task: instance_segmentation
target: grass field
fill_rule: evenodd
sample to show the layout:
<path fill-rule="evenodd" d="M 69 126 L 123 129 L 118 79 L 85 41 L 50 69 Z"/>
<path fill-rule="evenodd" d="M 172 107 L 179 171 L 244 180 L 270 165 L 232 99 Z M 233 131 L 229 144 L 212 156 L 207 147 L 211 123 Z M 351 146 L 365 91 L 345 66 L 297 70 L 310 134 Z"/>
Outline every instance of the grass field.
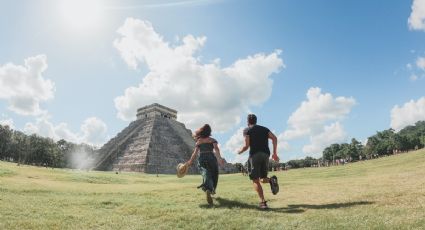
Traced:
<path fill-rule="evenodd" d="M 261 211 L 257 209 L 258 199 L 248 178 L 240 174 L 220 175 L 218 188 L 213 207 L 206 206 L 205 195 L 195 187 L 200 184 L 201 177 L 195 175 L 178 178 L 174 175 L 148 175 L 135 173 L 91 172 L 41 168 L 29 166 L 17 166 L 11 163 L 0 162 L 0 229 L 261 229 L 425 229 L 425 150 L 341 166 L 325 168 L 299 169 L 276 173 L 282 191 L 273 197 L 267 184 L 265 191 L 271 210 Z"/>

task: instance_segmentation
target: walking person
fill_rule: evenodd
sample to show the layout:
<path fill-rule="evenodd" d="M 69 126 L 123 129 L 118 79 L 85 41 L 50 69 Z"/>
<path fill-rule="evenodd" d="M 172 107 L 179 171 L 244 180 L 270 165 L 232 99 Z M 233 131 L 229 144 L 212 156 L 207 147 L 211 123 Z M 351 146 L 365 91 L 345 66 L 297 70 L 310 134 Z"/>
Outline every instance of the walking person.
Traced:
<path fill-rule="evenodd" d="M 241 154 L 249 148 L 248 171 L 250 179 L 252 180 L 254 189 L 257 193 L 260 199 L 259 208 L 264 209 L 268 208 L 264 195 L 261 183 L 269 183 L 271 187 L 272 192 L 274 195 L 278 193 L 279 189 L 278 181 L 276 176 L 268 177 L 267 178 L 270 153 L 269 145 L 268 143 L 270 138 L 272 140 L 273 150 L 272 159 L 278 162 L 279 158 L 277 155 L 277 138 L 268 128 L 258 125 L 257 124 L 257 117 L 253 114 L 249 114 L 247 118 L 248 128 L 244 129 L 245 145 L 239 150 L 238 154 Z"/>
<path fill-rule="evenodd" d="M 213 201 L 211 195 L 214 195 L 216 191 L 218 180 L 219 169 L 217 168 L 219 163 L 222 167 L 224 164 L 224 160 L 221 156 L 217 141 L 211 137 L 211 127 L 207 124 L 206 124 L 200 128 L 196 131 L 194 136 L 196 140 L 195 148 L 190 159 L 187 163 L 191 165 L 197 156 L 199 155 L 198 160 L 198 167 L 202 176 L 203 180 L 202 184 L 197 188 L 201 188 L 206 193 L 206 197 L 208 204 L 212 205 Z"/>

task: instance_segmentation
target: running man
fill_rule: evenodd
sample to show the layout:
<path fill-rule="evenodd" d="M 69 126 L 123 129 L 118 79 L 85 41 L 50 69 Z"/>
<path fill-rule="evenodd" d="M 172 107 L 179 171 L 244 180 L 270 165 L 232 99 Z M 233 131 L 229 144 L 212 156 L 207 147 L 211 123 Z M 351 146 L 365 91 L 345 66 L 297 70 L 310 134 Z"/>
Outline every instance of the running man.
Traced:
<path fill-rule="evenodd" d="M 269 178 L 267 177 L 268 171 L 268 166 L 270 154 L 270 148 L 269 150 L 268 140 L 272 139 L 273 149 L 272 159 L 278 162 L 279 158 L 277 155 L 277 139 L 275 135 L 267 128 L 259 125 L 257 125 L 257 117 L 253 114 L 249 114 L 247 118 L 248 128 L 244 129 L 245 145 L 239 150 L 238 154 L 245 152 L 248 148 L 250 149 L 249 154 L 248 164 L 248 168 L 249 176 L 253 183 L 254 189 L 257 193 L 260 199 L 259 209 L 268 209 L 267 202 L 264 197 L 263 190 L 260 182 L 265 183 L 269 183 L 273 194 L 277 194 L 279 187 L 277 177 L 273 176 Z"/>

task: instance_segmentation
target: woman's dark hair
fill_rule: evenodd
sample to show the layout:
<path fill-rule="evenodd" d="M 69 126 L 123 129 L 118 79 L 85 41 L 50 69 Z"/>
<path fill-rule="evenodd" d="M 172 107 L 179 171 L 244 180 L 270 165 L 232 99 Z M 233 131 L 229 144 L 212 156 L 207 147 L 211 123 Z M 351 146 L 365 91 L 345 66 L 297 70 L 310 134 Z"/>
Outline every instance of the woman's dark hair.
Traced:
<path fill-rule="evenodd" d="M 257 118 L 255 114 L 250 114 L 247 116 L 247 120 L 248 124 L 252 125 L 256 125 L 257 121 Z"/>
<path fill-rule="evenodd" d="M 211 136 L 211 127 L 207 124 L 204 125 L 195 132 L 195 136 L 194 134 L 195 139 L 204 138 Z"/>

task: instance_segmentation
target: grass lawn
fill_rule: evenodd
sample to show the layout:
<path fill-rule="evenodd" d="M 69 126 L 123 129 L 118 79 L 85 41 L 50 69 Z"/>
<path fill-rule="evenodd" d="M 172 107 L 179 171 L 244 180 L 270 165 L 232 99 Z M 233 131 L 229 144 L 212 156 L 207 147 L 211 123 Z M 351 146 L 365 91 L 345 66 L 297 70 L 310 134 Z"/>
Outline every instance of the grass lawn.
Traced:
<path fill-rule="evenodd" d="M 267 211 L 257 210 L 258 199 L 248 178 L 240 174 L 220 175 L 218 188 L 213 207 L 207 206 L 204 193 L 195 188 L 201 181 L 199 174 L 178 178 L 174 175 L 149 175 L 136 173 L 90 172 L 59 169 L 50 169 L 0 162 L 0 229 L 261 229 L 425 229 L 425 150 L 408 153 L 374 160 L 327 168 L 299 169 L 276 173 L 279 179 L 280 193 L 276 195 L 271 194 L 269 186 L 265 186 L 265 194 L 271 208 Z"/>

